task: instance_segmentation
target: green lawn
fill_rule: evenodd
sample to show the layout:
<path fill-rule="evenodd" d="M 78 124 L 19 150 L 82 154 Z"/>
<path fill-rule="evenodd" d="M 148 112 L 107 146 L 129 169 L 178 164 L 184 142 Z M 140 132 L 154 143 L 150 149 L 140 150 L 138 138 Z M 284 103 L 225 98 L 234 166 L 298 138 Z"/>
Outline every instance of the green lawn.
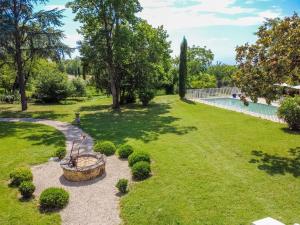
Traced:
<path fill-rule="evenodd" d="M 19 200 L 18 191 L 17 189 L 8 187 L 9 172 L 14 168 L 21 166 L 27 166 L 44 162 L 53 154 L 55 150 L 65 145 L 64 140 L 64 136 L 60 133 L 52 128 L 46 126 L 27 123 L 2 123 L 0 125 L 0 190 L 0 225 L 38 225 L 47 224 L 51 225 L 60 224 L 60 216 L 56 213 L 48 215 L 40 213 L 37 206 L 38 202 L 35 200 L 25 202 Z"/>
<path fill-rule="evenodd" d="M 253 221 L 268 216 L 278 219 L 285 223 L 290 224 L 300 221 L 300 134 L 289 132 L 284 125 L 263 120 L 253 117 L 209 106 L 179 101 L 177 96 L 163 96 L 157 98 L 149 108 L 134 106 L 124 108 L 119 112 L 112 112 L 109 107 L 110 99 L 95 99 L 81 102 L 47 106 L 37 105 L 30 105 L 30 112 L 22 113 L 15 111 L 18 106 L 0 105 L 0 116 L 28 116 L 48 118 L 72 122 L 74 112 L 81 111 L 82 128 L 96 139 L 111 140 L 117 144 L 130 143 L 137 149 L 142 149 L 147 151 L 151 154 L 153 161 L 152 165 L 153 175 L 150 179 L 133 185 L 129 194 L 122 198 L 121 205 L 121 216 L 126 224 L 146 225 L 153 224 L 173 224 L 232 225 L 249 224 Z"/>

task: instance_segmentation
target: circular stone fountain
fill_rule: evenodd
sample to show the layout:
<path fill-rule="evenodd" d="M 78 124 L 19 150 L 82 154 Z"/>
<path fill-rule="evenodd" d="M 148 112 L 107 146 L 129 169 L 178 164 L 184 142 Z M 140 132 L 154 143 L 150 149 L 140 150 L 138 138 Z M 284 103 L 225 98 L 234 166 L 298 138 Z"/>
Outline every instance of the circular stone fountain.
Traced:
<path fill-rule="evenodd" d="M 61 167 L 63 170 L 63 175 L 67 180 L 75 182 L 91 180 L 97 177 L 102 176 L 105 172 L 105 163 L 106 163 L 104 155 L 97 153 L 83 153 L 75 157 L 73 161 L 69 160 L 61 163 Z"/>

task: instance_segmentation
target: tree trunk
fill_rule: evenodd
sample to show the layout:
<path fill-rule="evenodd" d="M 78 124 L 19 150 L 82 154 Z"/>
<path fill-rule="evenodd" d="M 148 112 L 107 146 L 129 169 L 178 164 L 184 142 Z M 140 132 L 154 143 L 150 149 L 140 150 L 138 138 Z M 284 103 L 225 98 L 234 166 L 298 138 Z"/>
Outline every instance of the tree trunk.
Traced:
<path fill-rule="evenodd" d="M 23 72 L 21 70 L 21 73 L 18 72 L 19 80 L 19 91 L 21 98 L 21 103 L 22 111 L 26 111 L 27 109 L 27 100 L 25 88 L 25 80 Z"/>
<path fill-rule="evenodd" d="M 118 109 L 120 108 L 119 95 L 118 89 L 117 87 L 117 83 L 115 77 L 116 77 L 115 70 L 113 66 L 114 65 L 109 65 L 110 76 L 111 90 L 113 101 L 113 109 Z"/>
<path fill-rule="evenodd" d="M 110 27 L 108 23 L 109 19 L 105 12 L 102 18 L 104 22 L 106 41 L 106 50 L 107 54 L 106 61 L 110 78 L 111 90 L 113 101 L 112 109 L 120 109 L 119 92 L 117 78 L 116 70 L 114 62 L 113 49 L 113 42 L 112 44 L 113 38 L 113 29 L 111 28 Z M 103 10 L 106 10 L 103 4 L 103 1 L 101 1 L 101 7 L 103 7 Z M 113 27 L 114 23 L 110 25 Z"/>
<path fill-rule="evenodd" d="M 17 72 L 19 88 L 19 91 L 21 99 L 21 105 L 22 111 L 26 111 L 27 109 L 27 102 L 25 86 L 25 77 L 23 69 L 22 56 L 20 43 L 18 39 L 17 38 L 16 45 L 16 56 Z"/>

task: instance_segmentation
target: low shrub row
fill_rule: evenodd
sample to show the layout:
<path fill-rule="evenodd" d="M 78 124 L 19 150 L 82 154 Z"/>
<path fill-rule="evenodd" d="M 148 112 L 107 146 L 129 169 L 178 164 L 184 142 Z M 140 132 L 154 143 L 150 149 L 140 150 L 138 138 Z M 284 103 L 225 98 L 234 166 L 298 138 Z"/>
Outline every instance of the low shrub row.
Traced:
<path fill-rule="evenodd" d="M 109 141 L 98 141 L 94 147 L 94 151 L 97 152 L 99 152 L 107 156 L 108 156 L 114 155 L 117 151 L 119 158 L 126 159 L 133 153 L 133 149 L 132 146 L 128 145 L 121 145 L 117 150 L 117 148 L 114 143 L 113 143 Z"/>
<path fill-rule="evenodd" d="M 128 163 L 131 168 L 132 175 L 135 180 L 143 180 L 149 177 L 151 173 L 151 168 L 150 163 L 151 161 L 150 156 L 148 153 L 141 151 L 134 151 L 133 147 L 127 144 L 121 145 L 117 150 L 117 148 L 114 143 L 113 143 L 109 141 L 98 141 L 94 147 L 94 152 L 99 152 L 107 156 L 111 156 L 117 152 L 119 158 L 124 159 L 128 159 Z M 128 180 L 124 179 L 120 179 L 116 185 L 120 193 L 125 193 L 127 192 Z"/>
<path fill-rule="evenodd" d="M 21 168 L 16 168 L 10 173 L 11 185 L 14 186 L 18 187 L 21 183 L 25 181 L 30 181 L 30 183 L 33 179 L 33 175 L 30 169 L 25 167 L 19 167 Z"/>
<path fill-rule="evenodd" d="M 144 161 L 150 163 L 150 157 L 148 153 L 141 151 L 137 151 L 133 153 L 129 156 L 128 161 L 130 167 L 131 167 L 136 163 L 142 161 Z"/>
<path fill-rule="evenodd" d="M 63 208 L 68 204 L 69 198 L 69 194 L 64 189 L 60 188 L 51 187 L 51 188 L 46 189 L 41 193 L 39 201 L 40 203 L 40 208 L 45 211 L 49 211 L 58 210 Z M 32 173 L 30 169 L 25 167 L 21 167 L 13 170 L 10 174 L 10 182 L 11 186 L 16 187 L 17 187 L 23 198 L 24 199 L 28 199 L 32 197 L 35 190 L 35 185 L 32 183 L 33 177 Z"/>
<path fill-rule="evenodd" d="M 143 180 L 149 177 L 151 173 L 151 169 L 150 164 L 151 161 L 150 156 L 148 153 L 141 151 L 136 151 L 130 155 L 128 159 L 128 163 L 131 168 L 131 171 L 134 179 L 139 180 Z"/>
<path fill-rule="evenodd" d="M 119 157 L 122 158 L 126 158 L 125 156 L 129 157 L 128 158 L 128 163 L 131 168 L 131 172 L 134 179 L 139 181 L 147 179 L 150 176 L 151 172 L 151 168 L 150 164 L 151 160 L 149 154 L 145 152 L 141 151 L 138 151 L 134 152 L 132 147 L 128 145 L 123 145 L 119 150 Z M 120 179 L 116 185 L 117 189 L 118 188 L 119 192 L 123 194 L 127 192 L 127 190 L 128 180 L 124 179 Z"/>

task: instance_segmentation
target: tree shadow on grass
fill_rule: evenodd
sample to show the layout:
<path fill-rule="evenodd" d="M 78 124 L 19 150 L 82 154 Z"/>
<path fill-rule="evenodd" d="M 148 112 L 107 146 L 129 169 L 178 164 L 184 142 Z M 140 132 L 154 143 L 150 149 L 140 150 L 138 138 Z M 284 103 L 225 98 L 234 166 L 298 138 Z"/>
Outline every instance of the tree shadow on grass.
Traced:
<path fill-rule="evenodd" d="M 107 110 L 111 108 L 111 105 L 106 105 L 102 104 L 104 105 L 98 105 L 86 106 L 82 106 L 80 107 L 79 112 L 89 112 L 98 111 Z"/>
<path fill-rule="evenodd" d="M 0 122 L 0 138 L 2 138 L 14 135 L 16 132 L 16 126 L 12 126 L 9 122 Z M 27 129 L 25 128 L 29 127 L 24 124 L 21 125 L 23 125 L 22 128 Z"/>
<path fill-rule="evenodd" d="M 97 140 L 108 140 L 113 142 L 116 144 L 123 144 L 129 138 L 140 140 L 147 142 L 153 141 L 158 139 L 159 135 L 171 133 L 178 135 L 183 135 L 189 132 L 197 130 L 197 128 L 193 126 L 179 126 L 174 123 L 180 119 L 167 114 L 170 112 L 170 104 L 153 104 L 146 108 L 136 105 L 131 105 L 123 107 L 121 111 L 111 111 L 107 105 L 105 110 L 91 114 L 84 114 L 81 118 L 81 126 L 85 131 L 91 135 Z M 90 110 L 94 112 L 94 107 Z M 89 108 L 85 108 L 87 111 Z"/>
<path fill-rule="evenodd" d="M 3 118 L 35 118 L 44 119 L 55 120 L 61 118 L 65 116 L 68 116 L 68 114 L 62 114 L 56 113 L 53 111 L 36 111 L 32 112 L 28 111 L 24 112 L 20 111 L 14 111 L 6 110 L 8 111 L 4 111 L 0 112 L 0 117 Z"/>
<path fill-rule="evenodd" d="M 193 101 L 186 99 L 181 99 L 182 102 L 189 104 L 195 105 L 197 104 Z"/>
<path fill-rule="evenodd" d="M 34 135 L 29 135 L 22 137 L 28 140 L 33 142 L 32 146 L 33 145 L 52 145 L 58 147 L 65 148 L 66 146 L 65 138 L 62 138 L 63 135 L 58 131 L 56 130 L 54 131 L 49 131 L 42 133 L 38 133 L 40 134 L 35 133 Z"/>
<path fill-rule="evenodd" d="M 51 145 L 59 147 L 65 147 L 65 139 L 63 138 L 63 134 L 56 130 L 49 131 L 44 129 L 44 125 L 28 123 L 20 122 L 14 123 L 16 122 L 0 122 L 0 138 L 10 137 L 18 135 L 18 137 L 16 138 L 24 139 L 28 140 L 32 142 L 32 145 Z M 18 130 L 23 130 L 28 132 L 22 132 L 22 136 L 18 134 Z"/>
<path fill-rule="evenodd" d="M 300 146 L 289 150 L 289 155 L 288 157 L 284 156 L 273 155 L 256 150 L 252 151 L 252 155 L 256 157 L 248 162 L 258 164 L 258 169 L 263 170 L 270 175 L 280 175 L 291 174 L 295 177 L 299 177 L 300 175 Z"/>
<path fill-rule="evenodd" d="M 300 135 L 300 131 L 292 130 L 291 129 L 287 127 L 284 127 L 280 129 L 282 130 L 286 133 L 293 135 Z"/>

